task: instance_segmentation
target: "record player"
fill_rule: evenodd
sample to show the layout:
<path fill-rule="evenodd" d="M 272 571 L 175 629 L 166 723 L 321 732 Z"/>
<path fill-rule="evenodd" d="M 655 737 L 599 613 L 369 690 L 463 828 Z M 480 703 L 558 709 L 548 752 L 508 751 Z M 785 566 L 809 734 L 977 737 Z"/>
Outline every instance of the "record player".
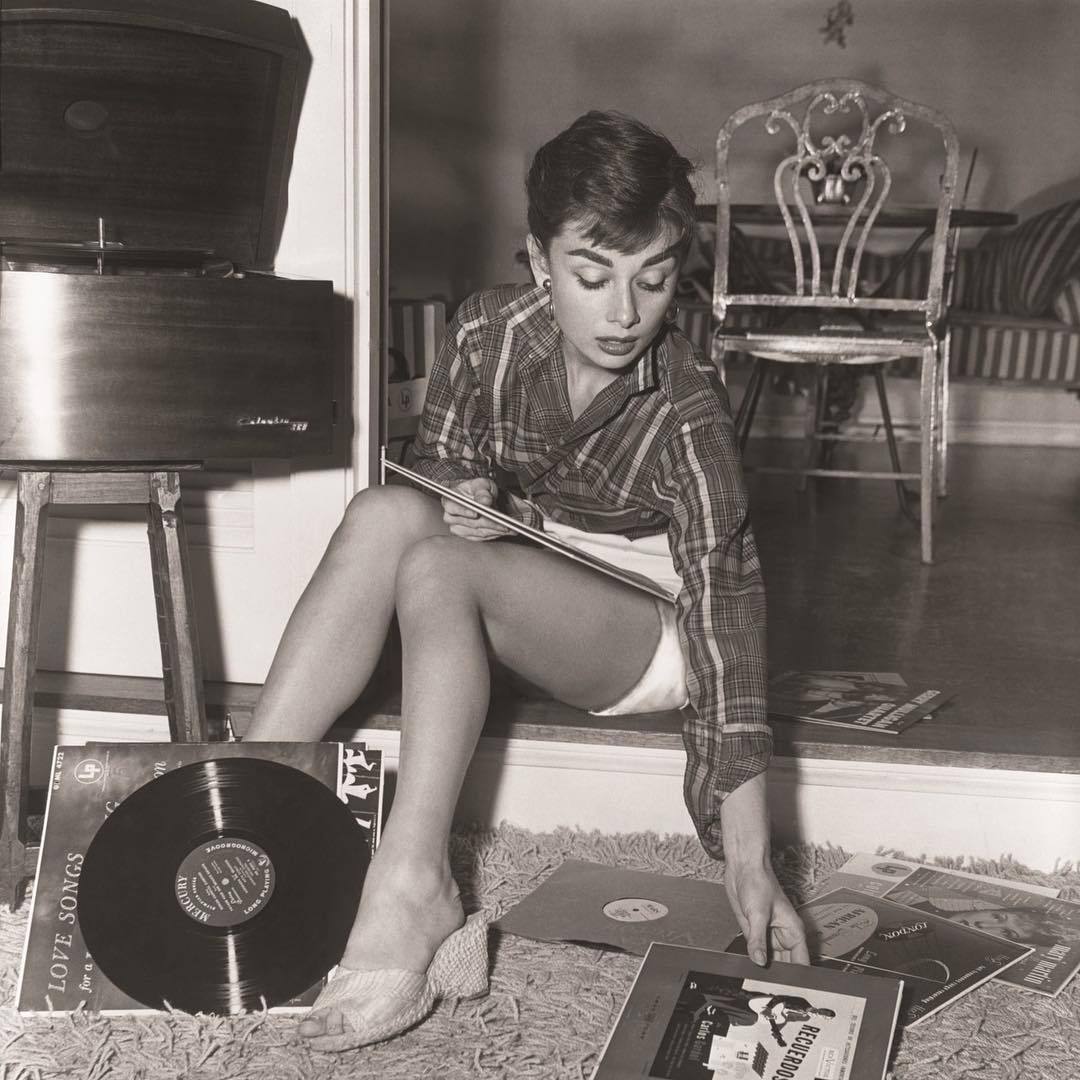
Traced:
<path fill-rule="evenodd" d="M 65 462 L 200 461 L 210 458 L 290 457 L 331 451 L 334 425 L 331 282 L 280 278 L 271 273 L 285 210 L 289 157 L 299 109 L 300 44 L 288 12 L 249 0 L 0 0 L 0 462 Z"/>
<path fill-rule="evenodd" d="M 35 863 L 25 829 L 30 727 L 48 507 L 60 503 L 146 506 L 170 731 L 176 741 L 206 741 L 208 734 L 181 503 L 180 471 L 212 459 L 288 458 L 332 452 L 335 426 L 332 282 L 277 277 L 272 270 L 285 214 L 288 171 L 299 108 L 305 54 L 289 13 L 255 0 L 0 0 L 0 468 L 18 472 L 18 505 L 4 681 L 4 718 L 0 754 L 0 893 L 11 894 Z"/>

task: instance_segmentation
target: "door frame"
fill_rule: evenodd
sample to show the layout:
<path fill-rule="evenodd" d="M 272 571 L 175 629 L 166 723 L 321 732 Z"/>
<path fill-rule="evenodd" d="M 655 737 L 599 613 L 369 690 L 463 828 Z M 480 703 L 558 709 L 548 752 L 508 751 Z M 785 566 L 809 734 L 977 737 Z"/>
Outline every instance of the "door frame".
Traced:
<path fill-rule="evenodd" d="M 352 403 L 354 423 L 350 458 L 351 486 L 353 493 L 377 482 L 379 449 L 384 441 L 382 428 L 385 414 L 382 401 L 384 328 L 387 324 L 387 260 L 386 229 L 388 201 L 388 110 L 387 79 L 388 21 L 386 0 L 346 0 L 350 7 L 347 13 L 346 82 L 346 161 L 351 163 L 345 183 L 353 223 L 348 231 L 347 286 L 353 307 L 352 330 Z"/>

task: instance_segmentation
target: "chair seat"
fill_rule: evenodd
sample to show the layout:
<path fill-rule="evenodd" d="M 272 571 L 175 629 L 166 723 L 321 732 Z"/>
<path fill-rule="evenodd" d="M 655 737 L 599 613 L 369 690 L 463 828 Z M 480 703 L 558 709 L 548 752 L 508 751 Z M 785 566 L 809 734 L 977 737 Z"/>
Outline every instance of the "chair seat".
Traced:
<path fill-rule="evenodd" d="M 926 349 L 934 344 L 924 329 L 920 335 L 913 328 L 886 334 L 877 329 L 870 331 L 838 330 L 827 325 L 811 331 L 775 330 L 721 330 L 716 337 L 726 348 L 784 362 L 819 363 L 878 364 L 905 357 L 921 357 Z"/>

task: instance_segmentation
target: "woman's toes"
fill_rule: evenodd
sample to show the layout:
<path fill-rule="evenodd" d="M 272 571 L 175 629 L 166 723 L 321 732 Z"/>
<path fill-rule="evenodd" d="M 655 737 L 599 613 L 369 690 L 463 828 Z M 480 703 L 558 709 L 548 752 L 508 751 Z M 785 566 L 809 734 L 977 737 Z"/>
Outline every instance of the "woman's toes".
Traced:
<path fill-rule="evenodd" d="M 300 1021 L 298 1030 L 300 1035 L 306 1038 L 313 1038 L 328 1035 L 340 1035 L 344 1030 L 344 1020 L 340 1009 L 327 1008 L 309 1013 Z"/>

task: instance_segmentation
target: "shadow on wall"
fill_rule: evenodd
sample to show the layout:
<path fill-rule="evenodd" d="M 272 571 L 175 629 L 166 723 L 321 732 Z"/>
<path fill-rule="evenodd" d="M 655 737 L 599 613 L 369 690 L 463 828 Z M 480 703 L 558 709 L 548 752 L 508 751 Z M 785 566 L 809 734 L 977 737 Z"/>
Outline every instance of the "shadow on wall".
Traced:
<path fill-rule="evenodd" d="M 1080 175 L 1067 180 L 1051 185 L 1025 198 L 1014 207 L 1021 221 L 1066 202 L 1080 199 Z"/>
<path fill-rule="evenodd" d="M 471 0 L 469 4 L 451 5 L 401 0 L 391 7 L 389 30 L 389 180 L 391 194 L 389 218 L 389 274 L 392 298 L 437 297 L 457 300 L 485 284 L 475 270 L 481 264 L 490 226 L 491 172 L 489 166 L 499 136 L 493 80 L 498 50 L 477 47 L 477 42 L 491 42 L 499 0 Z M 394 288 L 397 281 L 407 281 L 408 294 Z"/>

